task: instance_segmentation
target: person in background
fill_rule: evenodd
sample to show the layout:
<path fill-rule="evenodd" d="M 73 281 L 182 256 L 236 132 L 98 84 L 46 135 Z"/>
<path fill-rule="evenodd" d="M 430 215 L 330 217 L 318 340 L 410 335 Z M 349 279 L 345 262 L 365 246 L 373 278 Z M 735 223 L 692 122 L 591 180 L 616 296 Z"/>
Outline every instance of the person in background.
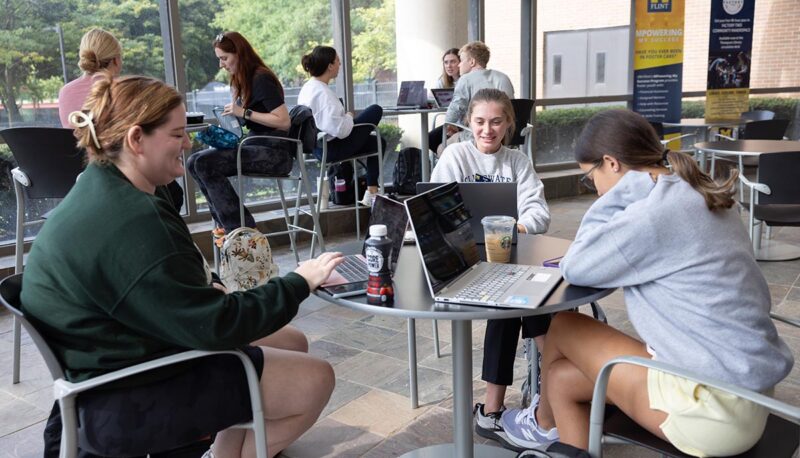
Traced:
<path fill-rule="evenodd" d="M 793 356 L 770 319 L 770 293 L 733 199 L 738 172 L 720 184 L 699 169 L 692 157 L 664 149 L 651 125 L 640 115 L 628 110 L 609 110 L 592 116 L 576 142 L 575 157 L 584 174 L 584 179 L 600 196 L 585 214 L 574 241 L 559 265 L 565 278 L 570 284 L 601 288 L 623 288 L 627 312 L 638 339 L 580 313 L 563 312 L 556 315 L 547 334 L 542 363 L 541 396 L 535 396 L 530 408 L 507 410 L 501 420 L 508 438 L 519 447 L 534 448 L 557 440 L 585 449 L 588 444 L 590 403 L 597 374 L 608 360 L 628 354 L 652 359 L 754 391 L 768 393 L 792 370 Z M 651 433 L 667 441 L 686 454 L 694 456 L 732 456 L 748 450 L 762 435 L 768 414 L 766 408 L 711 387 L 641 366 L 617 365 L 609 380 L 607 400 Z"/>
<path fill-rule="evenodd" d="M 122 66 L 122 48 L 117 38 L 112 34 L 100 28 L 93 28 L 84 34 L 81 40 L 79 50 L 79 66 L 83 71 L 82 75 L 61 88 L 58 98 L 59 116 L 62 127 L 73 128 L 69 120 L 69 113 L 81 110 L 94 82 L 102 77 L 105 72 L 115 77 L 120 74 Z M 157 191 L 157 195 L 168 200 L 180 211 L 184 201 L 183 188 L 174 180 L 165 186 L 160 186 Z"/>
<path fill-rule="evenodd" d="M 434 84 L 434 88 L 454 88 L 460 76 L 459 69 L 459 50 L 456 48 L 450 48 L 443 54 L 442 61 L 443 72 Z M 442 141 L 442 132 L 445 126 L 439 126 L 429 132 L 429 148 L 436 152 Z"/>
<path fill-rule="evenodd" d="M 451 48 L 446 51 L 442 57 L 442 63 L 443 71 L 435 83 L 434 88 L 454 88 L 456 83 L 458 80 L 460 75 L 459 70 L 459 50 L 456 48 Z"/>
<path fill-rule="evenodd" d="M 371 130 L 363 128 L 353 128 L 354 124 L 372 124 L 377 126 L 381 120 L 383 111 L 379 105 L 370 105 L 357 115 L 345 111 L 344 107 L 334 91 L 329 87 L 329 83 L 338 75 L 341 63 L 335 49 L 328 46 L 317 46 L 308 54 L 303 56 L 301 62 L 303 68 L 311 77 L 302 87 L 297 100 L 297 104 L 308 106 L 312 111 L 317 128 L 324 133 L 328 142 L 327 161 L 337 161 L 374 152 L 378 149 L 374 139 L 370 134 Z M 371 206 L 378 192 L 379 164 L 377 156 L 367 157 L 367 189 L 361 202 L 364 206 Z M 321 161 L 323 151 L 319 147 L 313 153 Z M 383 143 L 384 153 L 386 145 L 384 139 Z"/>
<path fill-rule="evenodd" d="M 58 99 L 59 117 L 62 127 L 71 128 L 68 117 L 71 112 L 81 110 L 94 82 L 101 76 L 100 71 L 107 71 L 113 76 L 119 75 L 122 67 L 122 48 L 116 37 L 110 33 L 100 28 L 93 28 L 83 35 L 80 42 L 78 64 L 83 73 L 80 77 L 64 85 L 59 92 Z"/>
<path fill-rule="evenodd" d="M 249 130 L 248 135 L 287 137 L 291 121 L 284 99 L 283 87 L 274 72 L 266 65 L 246 39 L 239 32 L 222 32 L 213 41 L 214 52 L 219 60 L 219 66 L 229 74 L 233 101 L 224 107 L 223 115 L 236 116 Z M 237 174 L 237 149 L 224 149 L 208 148 L 191 155 L 187 161 L 187 168 L 205 196 L 216 225 L 228 233 L 241 226 L 238 195 L 227 178 Z M 242 147 L 242 173 L 256 173 L 274 176 L 286 176 L 292 171 L 294 156 L 294 146 L 291 142 L 271 139 L 257 139 Z M 244 226 L 255 228 L 256 222 L 246 206 Z M 215 233 L 219 236 L 222 231 L 217 229 Z"/>
<path fill-rule="evenodd" d="M 470 101 L 475 93 L 484 88 L 494 88 L 503 91 L 510 99 L 514 98 L 514 90 L 513 85 L 507 75 L 497 70 L 490 70 L 486 68 L 490 58 L 490 50 L 483 42 L 473 41 L 463 46 L 459 52 L 460 59 L 459 68 L 460 76 L 455 86 L 452 100 L 447 110 L 445 121 L 452 123 L 460 123 L 465 122 L 465 117 Z M 450 124 L 447 128 L 447 137 L 453 141 L 463 141 L 469 139 L 470 135 L 466 134 L 459 137 L 451 138 L 459 130 Z"/>
<path fill-rule="evenodd" d="M 472 98 L 466 115 L 474 139 L 449 145 L 431 174 L 431 182 L 516 182 L 518 195 L 518 232 L 535 234 L 547 232 L 550 221 L 549 209 L 544 197 L 544 186 L 536 174 L 529 159 L 520 151 L 507 148 L 502 144 L 514 129 L 514 112 L 509 98 L 503 91 L 496 89 L 480 89 Z M 505 408 L 504 399 L 507 386 L 512 385 L 514 361 L 521 328 L 523 338 L 534 338 L 540 352 L 545 346 L 544 335 L 549 327 L 550 315 L 488 321 L 484 339 L 483 380 L 487 383 L 485 403 L 476 404 L 476 431 L 479 435 L 509 445 L 500 421 Z"/>
<path fill-rule="evenodd" d="M 46 221 L 28 258 L 21 295 L 22 311 L 49 343 L 71 381 L 80 381 L 188 349 L 211 350 L 241 349 L 252 361 L 261 380 L 269 452 L 274 456 L 312 426 L 327 403 L 335 383 L 330 364 L 307 354 L 306 336 L 287 325 L 297 312 L 299 304 L 328 277 L 341 258 L 340 253 L 327 253 L 298 267 L 296 271 L 247 291 L 227 293 L 221 284 L 212 283 L 212 276 L 183 219 L 173 207 L 153 194 L 156 189 L 184 173 L 182 150 L 190 148 L 182 95 L 156 79 L 134 76 L 113 79 L 109 76 L 96 81 L 83 111 L 71 113 L 79 146 L 87 150 L 89 164 L 78 182 Z M 217 355 L 148 372 L 106 389 L 81 395 L 78 403 L 84 451 L 101 456 L 131 456 L 130 448 L 146 442 L 154 454 L 217 432 L 210 456 L 254 456 L 253 435 L 227 427 L 252 419 L 248 387 L 243 368 L 235 356 Z M 142 421 L 145 416 L 159 421 Z"/>

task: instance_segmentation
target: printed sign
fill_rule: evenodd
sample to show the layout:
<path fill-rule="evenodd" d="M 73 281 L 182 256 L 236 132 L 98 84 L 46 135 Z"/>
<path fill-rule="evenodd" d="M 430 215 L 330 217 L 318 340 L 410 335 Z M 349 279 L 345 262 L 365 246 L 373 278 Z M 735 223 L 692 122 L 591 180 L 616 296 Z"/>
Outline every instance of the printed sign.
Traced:
<path fill-rule="evenodd" d="M 711 4 L 709 53 L 708 62 L 707 93 L 705 115 L 707 120 L 738 120 L 743 112 L 748 110 L 754 9 L 755 0 L 712 0 Z"/>

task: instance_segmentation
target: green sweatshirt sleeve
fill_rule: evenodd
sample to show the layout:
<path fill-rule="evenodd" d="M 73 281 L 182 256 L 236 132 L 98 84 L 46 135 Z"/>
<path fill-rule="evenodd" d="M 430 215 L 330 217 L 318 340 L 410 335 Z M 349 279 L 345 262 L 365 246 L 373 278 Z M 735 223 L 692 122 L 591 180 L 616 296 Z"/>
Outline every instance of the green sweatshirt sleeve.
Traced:
<path fill-rule="evenodd" d="M 289 323 L 296 314 L 300 303 L 309 295 L 308 284 L 304 278 L 295 273 L 271 279 L 267 284 L 247 291 L 226 294 L 202 281 L 206 276 L 196 254 L 183 252 L 169 255 L 142 274 L 110 312 L 116 319 L 139 332 L 157 339 L 185 348 L 208 350 L 221 350 L 243 345 L 272 333 Z"/>

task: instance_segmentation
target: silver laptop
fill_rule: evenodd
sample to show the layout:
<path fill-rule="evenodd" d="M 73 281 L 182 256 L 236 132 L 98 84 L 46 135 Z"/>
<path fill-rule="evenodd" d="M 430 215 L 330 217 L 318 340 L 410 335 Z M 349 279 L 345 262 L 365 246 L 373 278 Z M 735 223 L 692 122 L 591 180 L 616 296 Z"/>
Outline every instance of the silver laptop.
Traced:
<path fill-rule="evenodd" d="M 336 267 L 325 284 L 320 286 L 334 297 L 347 297 L 366 293 L 367 282 L 369 274 L 362 247 L 362 254 L 345 256 L 344 262 Z M 403 204 L 382 195 L 378 195 L 371 210 L 369 225 L 378 224 L 383 224 L 387 226 L 388 237 L 392 240 L 392 251 L 390 267 L 393 271 L 403 244 L 403 239 L 408 223 L 408 218 Z"/>
<path fill-rule="evenodd" d="M 481 221 L 483 217 L 491 215 L 506 215 L 518 218 L 517 195 L 517 184 L 513 182 L 463 182 L 458 184 L 461 195 L 471 214 L 470 223 L 475 241 L 479 244 L 484 244 L 484 231 Z M 419 182 L 416 186 L 417 195 L 443 185 L 444 183 Z M 515 226 L 512 236 L 512 244 L 517 244 L 517 232 Z"/>
<path fill-rule="evenodd" d="M 454 92 L 454 88 L 435 88 L 430 90 L 431 91 L 438 107 L 443 108 L 447 108 L 451 102 L 453 97 Z"/>
<path fill-rule="evenodd" d="M 520 308 L 536 308 L 545 300 L 562 279 L 558 268 L 524 265 L 489 263 L 480 260 L 478 247 L 473 239 L 469 211 L 464 204 L 458 183 L 450 183 L 406 200 L 405 206 L 417 240 L 416 244 L 423 263 L 426 280 L 435 301 L 484 306 Z"/>
<path fill-rule="evenodd" d="M 402 81 L 400 87 L 396 104 L 395 106 L 382 107 L 387 110 L 393 110 L 414 109 L 427 106 L 427 94 L 424 85 L 424 81 Z"/>

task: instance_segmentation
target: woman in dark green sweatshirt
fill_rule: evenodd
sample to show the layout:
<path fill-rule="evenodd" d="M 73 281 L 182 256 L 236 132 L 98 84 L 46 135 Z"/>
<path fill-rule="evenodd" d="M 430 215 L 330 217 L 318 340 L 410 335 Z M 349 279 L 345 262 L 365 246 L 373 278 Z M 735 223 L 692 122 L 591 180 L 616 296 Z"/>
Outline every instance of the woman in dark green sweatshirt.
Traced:
<path fill-rule="evenodd" d="M 89 164 L 77 183 L 41 229 L 29 257 L 22 290 L 23 312 L 45 337 L 64 366 L 68 380 L 78 381 L 187 349 L 219 350 L 243 347 L 261 375 L 270 454 L 285 448 L 315 422 L 333 390 L 334 377 L 331 365 L 304 352 L 306 339 L 297 331 L 284 328 L 296 314 L 300 303 L 326 278 L 341 258 L 338 253 L 327 253 L 303 265 L 294 272 L 251 290 L 227 294 L 221 286 L 212 285 L 210 272 L 176 209 L 154 193 L 156 188 L 184 175 L 183 151 L 191 146 L 185 131 L 185 111 L 180 94 L 160 81 L 144 77 L 106 78 L 96 81 L 86 105 L 90 110 L 71 114 L 79 145 L 87 150 Z M 91 452 L 111 456 L 146 439 L 154 445 L 150 452 L 219 431 L 212 449 L 218 456 L 246 456 L 254 454 L 253 435 L 226 427 L 251 419 L 246 381 L 240 365 L 229 356 L 217 356 L 153 372 L 103 392 L 81 396 L 78 404 L 82 430 L 81 446 Z M 259 343 L 272 342 L 272 347 L 248 345 L 272 334 Z"/>

